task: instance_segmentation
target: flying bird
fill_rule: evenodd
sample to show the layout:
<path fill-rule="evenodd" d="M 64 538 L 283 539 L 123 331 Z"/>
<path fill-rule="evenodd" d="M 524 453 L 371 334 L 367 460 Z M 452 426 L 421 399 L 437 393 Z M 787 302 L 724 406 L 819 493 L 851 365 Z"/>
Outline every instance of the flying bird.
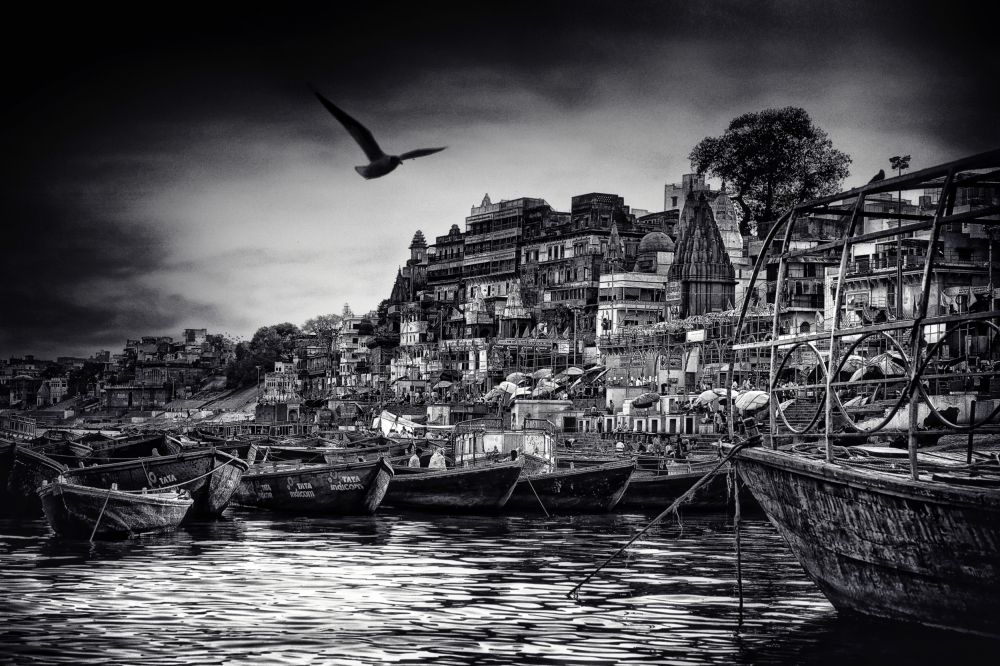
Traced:
<path fill-rule="evenodd" d="M 885 173 L 883 169 L 879 169 L 881 170 L 868 182 L 873 183 L 881 181 L 885 179 Z"/>
<path fill-rule="evenodd" d="M 443 151 L 446 147 L 420 149 L 407 152 L 400 155 L 388 155 L 382 150 L 369 130 L 359 122 L 334 104 L 313 87 L 309 86 L 311 90 L 327 110 L 339 121 L 364 151 L 370 163 L 364 166 L 356 166 L 355 170 L 366 179 L 374 179 L 385 175 L 396 169 L 404 160 L 413 159 Z"/>

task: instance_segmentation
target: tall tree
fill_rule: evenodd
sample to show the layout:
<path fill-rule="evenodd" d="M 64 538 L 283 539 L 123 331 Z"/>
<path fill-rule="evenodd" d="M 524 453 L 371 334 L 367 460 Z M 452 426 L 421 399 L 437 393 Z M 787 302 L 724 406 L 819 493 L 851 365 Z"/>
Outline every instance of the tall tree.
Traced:
<path fill-rule="evenodd" d="M 743 235 L 750 235 L 753 223 L 774 221 L 778 213 L 803 200 L 837 192 L 848 175 L 851 157 L 833 147 L 825 132 L 814 125 L 807 112 L 801 108 L 788 107 L 744 114 L 732 120 L 722 136 L 704 138 L 689 154 L 692 170 L 722 180 L 727 192 L 738 205 L 741 213 L 740 228 Z M 762 225 L 758 232 L 765 232 Z"/>
<path fill-rule="evenodd" d="M 259 328 L 248 343 L 239 343 L 235 351 L 235 356 L 228 364 L 226 370 L 228 387 L 237 387 L 250 385 L 257 380 L 257 365 L 261 373 L 274 371 L 274 361 L 291 356 L 295 348 L 295 339 L 300 333 L 299 328 L 290 322 Z"/>
<path fill-rule="evenodd" d="M 341 320 L 341 316 L 336 314 L 330 314 L 326 315 L 321 315 L 310 319 L 305 322 L 302 328 L 303 332 L 315 334 L 328 343 L 332 340 L 334 331 L 339 328 Z"/>

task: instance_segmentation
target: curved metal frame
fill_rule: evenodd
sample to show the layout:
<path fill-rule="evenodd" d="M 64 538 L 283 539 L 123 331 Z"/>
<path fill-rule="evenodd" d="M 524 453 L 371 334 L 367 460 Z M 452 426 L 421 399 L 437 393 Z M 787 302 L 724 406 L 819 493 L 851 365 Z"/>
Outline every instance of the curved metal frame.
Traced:
<path fill-rule="evenodd" d="M 825 407 L 825 393 L 827 389 L 824 389 L 824 401 L 818 405 L 816 412 L 807 426 L 801 431 L 799 431 L 789 424 L 783 410 L 778 409 L 776 404 L 774 411 L 778 413 L 787 428 L 794 434 L 807 434 L 810 429 L 816 424 Z M 779 375 L 793 352 L 801 346 L 808 346 L 816 355 L 819 361 L 818 366 L 823 368 L 824 379 L 827 374 L 827 370 L 820 353 L 817 347 L 811 342 L 803 341 L 795 344 L 786 352 L 780 365 L 777 370 L 776 375 Z M 776 396 L 776 392 L 782 389 L 773 389 L 770 393 L 772 396 Z"/>
<path fill-rule="evenodd" d="M 970 421 L 969 425 L 954 424 L 947 419 L 934 407 L 927 392 L 922 383 L 918 382 L 917 387 L 921 398 L 928 406 L 932 414 L 936 417 L 946 426 L 961 432 L 966 432 L 986 424 L 1000 413 L 1000 404 L 987 416 L 983 420 L 974 423 Z M 917 375 L 921 377 L 929 362 L 948 335 L 964 325 L 964 322 L 958 322 L 944 332 L 939 340 L 928 349 L 924 359 L 917 370 Z M 984 323 L 1000 333 L 1000 327 L 988 320 L 983 320 Z"/>

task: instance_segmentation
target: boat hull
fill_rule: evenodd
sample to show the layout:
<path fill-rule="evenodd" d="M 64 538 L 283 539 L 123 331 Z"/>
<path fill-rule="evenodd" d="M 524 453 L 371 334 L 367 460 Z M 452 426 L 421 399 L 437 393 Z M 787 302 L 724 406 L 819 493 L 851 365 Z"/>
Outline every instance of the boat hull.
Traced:
<path fill-rule="evenodd" d="M 399 468 L 390 484 L 383 504 L 399 508 L 411 508 L 462 511 L 490 511 L 503 507 L 514 490 L 522 469 L 521 462 L 511 462 L 498 465 L 440 470 L 429 470 L 425 468 Z"/>
<path fill-rule="evenodd" d="M 40 453 L 21 446 L 16 446 L 13 455 L 11 468 L 7 482 L 7 509 L 11 514 L 27 517 L 41 517 L 43 513 L 42 504 L 37 492 L 44 482 L 53 481 L 67 469 L 64 465 Z"/>
<path fill-rule="evenodd" d="M 661 474 L 637 472 L 632 477 L 626 490 L 619 503 L 617 508 L 656 509 L 664 509 L 685 493 L 708 472 L 710 468 L 703 471 L 689 472 L 673 474 Z M 728 505 L 730 498 L 726 469 L 722 469 L 714 474 L 703 486 L 698 489 L 690 500 L 684 504 L 684 508 L 713 510 L 724 508 Z"/>
<path fill-rule="evenodd" d="M 232 501 L 241 505 L 271 510 L 305 512 L 318 512 L 342 515 L 371 515 L 382 502 L 393 475 L 393 469 L 383 457 L 376 461 L 339 465 L 297 465 L 293 463 L 254 466 L 242 479 Z"/>
<path fill-rule="evenodd" d="M 738 471 L 808 574 L 838 610 L 1000 637 L 1000 490 L 965 488 L 833 464 L 776 451 L 752 448 L 739 453 Z"/>
<path fill-rule="evenodd" d="M 505 507 L 507 511 L 520 511 L 541 512 L 543 506 L 548 513 L 598 513 L 610 511 L 618 503 L 625 492 L 635 468 L 635 462 L 629 461 L 579 469 L 561 469 L 548 473 L 521 476 Z"/>
<path fill-rule="evenodd" d="M 185 517 L 195 502 L 189 498 L 178 498 L 176 492 L 133 494 L 120 491 L 86 487 L 67 483 L 54 482 L 41 487 L 38 491 L 46 519 L 56 534 L 63 537 L 89 539 L 92 533 L 97 537 L 126 536 L 175 528 Z"/>
<path fill-rule="evenodd" d="M 171 456 L 158 456 L 81 468 L 71 469 L 65 472 L 66 480 L 72 483 L 97 488 L 109 488 L 116 483 L 120 490 L 127 491 L 174 486 L 188 491 L 194 501 L 193 514 L 213 516 L 221 514 L 229 503 L 249 465 L 244 461 L 217 448 L 191 450 Z"/>

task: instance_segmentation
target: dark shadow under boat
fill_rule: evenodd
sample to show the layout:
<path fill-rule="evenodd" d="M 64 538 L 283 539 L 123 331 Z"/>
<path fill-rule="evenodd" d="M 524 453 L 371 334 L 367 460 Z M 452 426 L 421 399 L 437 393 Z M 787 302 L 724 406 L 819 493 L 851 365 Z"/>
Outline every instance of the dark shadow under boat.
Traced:
<path fill-rule="evenodd" d="M 395 467 L 395 474 L 383 501 L 385 505 L 401 508 L 442 510 L 468 512 L 489 512 L 503 507 L 513 492 L 523 468 L 523 463 L 520 459 L 515 462 L 508 462 L 442 469 Z"/>
<path fill-rule="evenodd" d="M 168 491 L 130 493 L 114 489 L 103 489 L 77 485 L 57 480 L 42 486 L 38 491 L 46 519 L 56 534 L 63 537 L 86 539 L 93 537 L 120 537 L 175 528 L 187 515 L 194 503 L 187 493 Z"/>
<path fill-rule="evenodd" d="M 522 511 L 537 512 L 544 510 L 550 513 L 598 513 L 610 511 L 620 500 L 628 485 L 636 466 L 633 459 L 578 469 L 558 469 L 552 472 L 523 475 L 518 481 L 512 494 L 504 508 L 508 512 Z"/>
<path fill-rule="evenodd" d="M 981 481 L 978 486 L 947 482 L 947 475 L 922 474 L 920 481 L 898 474 L 779 451 L 755 448 L 738 453 L 738 471 L 807 573 L 838 610 L 1000 637 L 1000 475 L 994 475 L 992 487 Z"/>
<path fill-rule="evenodd" d="M 371 515 L 382 502 L 394 473 L 392 467 L 384 457 L 374 461 L 340 465 L 287 463 L 267 463 L 253 466 L 243 477 L 233 497 L 233 502 L 240 505 L 272 510 L 303 512 L 321 512 L 343 515 Z"/>
<path fill-rule="evenodd" d="M 220 449 L 212 447 L 192 449 L 173 455 L 149 457 L 66 470 L 65 475 L 68 482 L 105 490 L 115 484 L 123 491 L 133 491 L 148 488 L 177 487 L 188 491 L 195 502 L 191 513 L 205 515 L 218 515 L 223 512 L 237 488 L 243 475 L 249 467 L 248 463 Z"/>

